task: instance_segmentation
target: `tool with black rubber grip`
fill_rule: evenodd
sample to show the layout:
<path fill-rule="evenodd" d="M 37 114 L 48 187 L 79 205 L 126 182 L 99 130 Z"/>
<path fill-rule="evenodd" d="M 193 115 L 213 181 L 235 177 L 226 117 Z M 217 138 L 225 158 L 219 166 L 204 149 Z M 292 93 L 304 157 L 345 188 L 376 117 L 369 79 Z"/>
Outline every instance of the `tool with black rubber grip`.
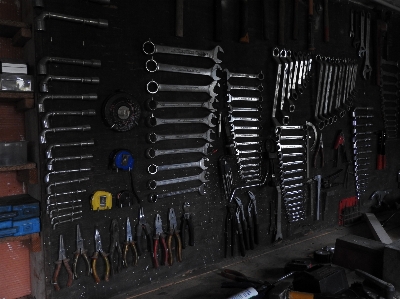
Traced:
<path fill-rule="evenodd" d="M 239 42 L 242 43 L 249 43 L 248 24 L 248 0 L 240 0 L 240 12 L 241 16 L 240 33 L 240 37 Z"/>
<path fill-rule="evenodd" d="M 189 246 L 194 246 L 194 231 L 193 220 L 192 215 L 189 210 L 190 206 L 190 202 L 184 202 L 183 207 L 184 213 L 181 219 L 180 236 L 181 236 L 182 248 L 185 249 L 186 247 L 186 228 L 188 228 L 189 238 Z"/>

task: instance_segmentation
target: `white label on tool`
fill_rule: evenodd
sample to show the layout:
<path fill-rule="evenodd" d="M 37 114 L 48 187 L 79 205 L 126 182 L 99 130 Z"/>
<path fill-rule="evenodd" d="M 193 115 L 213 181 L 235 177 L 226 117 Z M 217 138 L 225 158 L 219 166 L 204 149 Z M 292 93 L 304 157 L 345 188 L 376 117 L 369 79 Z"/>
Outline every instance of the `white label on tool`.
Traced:
<path fill-rule="evenodd" d="M 247 299 L 252 298 L 258 295 L 258 292 L 252 287 L 249 288 L 243 291 L 228 298 L 229 299 Z"/>

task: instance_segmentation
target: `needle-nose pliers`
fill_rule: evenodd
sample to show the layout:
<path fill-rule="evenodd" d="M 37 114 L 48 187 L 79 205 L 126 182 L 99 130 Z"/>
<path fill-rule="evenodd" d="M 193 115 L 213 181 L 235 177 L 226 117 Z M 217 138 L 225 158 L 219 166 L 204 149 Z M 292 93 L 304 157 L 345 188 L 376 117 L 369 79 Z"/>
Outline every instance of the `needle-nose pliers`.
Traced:
<path fill-rule="evenodd" d="M 127 217 L 126 226 L 126 239 L 124 244 L 123 257 L 123 263 L 124 267 L 128 267 L 127 256 L 127 254 L 129 250 L 129 245 L 132 249 L 133 255 L 133 265 L 137 265 L 138 260 L 138 256 L 137 249 L 133 240 L 132 235 L 132 231 L 130 222 L 129 217 Z"/>
<path fill-rule="evenodd" d="M 137 251 L 139 256 L 143 253 L 142 248 L 141 242 L 142 236 L 142 232 L 144 231 L 146 237 L 147 243 L 147 247 L 148 251 L 152 253 L 152 238 L 150 233 L 151 231 L 150 225 L 146 221 L 143 209 L 143 207 L 140 207 L 139 212 L 139 221 L 136 227 L 136 233 Z"/>
<path fill-rule="evenodd" d="M 167 238 L 168 258 L 168 264 L 171 265 L 173 264 L 172 243 L 172 239 L 173 235 L 175 237 L 176 257 L 176 258 L 178 262 L 182 262 L 182 244 L 179 233 L 179 230 L 177 230 L 177 224 L 175 212 L 173 208 L 170 208 L 169 213 L 169 230 Z"/>
<path fill-rule="evenodd" d="M 110 269 L 110 264 L 108 258 L 108 254 L 104 252 L 102 248 L 101 237 L 98 228 L 96 228 L 95 231 L 95 251 L 92 257 L 92 268 L 93 276 L 95 280 L 96 284 L 100 282 L 100 279 L 97 273 L 97 270 L 96 265 L 99 254 L 103 257 L 105 264 L 105 272 L 104 279 L 105 281 L 109 281 Z"/>
<path fill-rule="evenodd" d="M 153 248 L 153 262 L 154 268 L 158 268 L 159 267 L 158 256 L 157 257 L 159 242 L 160 242 L 162 247 L 161 249 L 162 257 L 161 261 L 161 265 L 165 265 L 168 258 L 168 251 L 165 239 L 165 235 L 163 231 L 162 224 L 161 216 L 157 213 L 155 220 L 155 230 Z"/>
<path fill-rule="evenodd" d="M 76 232 L 77 230 L 76 237 L 76 243 L 77 249 L 74 253 L 73 266 L 73 271 L 75 279 L 79 278 L 78 277 L 77 272 L 77 265 L 79 257 L 82 256 L 87 267 L 87 275 L 89 276 L 92 272 L 89 260 L 87 254 L 87 250 L 85 250 L 83 243 L 83 237 L 82 239 L 79 223 L 77 226 Z"/>
<path fill-rule="evenodd" d="M 63 263 L 65 267 L 68 274 L 68 278 L 66 286 L 68 287 L 72 285 L 73 279 L 73 274 L 69 264 L 69 259 L 66 258 L 65 251 L 63 237 L 63 235 L 60 235 L 59 242 L 59 253 L 58 260 L 55 262 L 56 266 L 53 276 L 52 282 L 56 291 L 60 291 L 60 287 L 58 283 L 58 278 L 61 268 L 61 267 Z"/>

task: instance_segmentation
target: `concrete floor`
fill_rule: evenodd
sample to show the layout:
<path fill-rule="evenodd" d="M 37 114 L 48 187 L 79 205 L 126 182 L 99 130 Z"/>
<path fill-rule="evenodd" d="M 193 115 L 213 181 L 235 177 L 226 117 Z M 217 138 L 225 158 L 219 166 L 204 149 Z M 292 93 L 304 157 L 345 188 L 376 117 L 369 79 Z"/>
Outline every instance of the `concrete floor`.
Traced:
<path fill-rule="evenodd" d="M 351 227 L 338 227 L 311 233 L 301 238 L 294 241 L 282 241 L 262 250 L 247 251 L 250 253 L 244 258 L 229 258 L 222 262 L 203 269 L 196 269 L 181 276 L 166 280 L 161 283 L 154 283 L 117 296 L 112 299 L 149 298 L 158 298 L 162 299 L 173 298 L 187 299 L 214 298 L 225 298 L 238 293 L 241 289 L 231 289 L 221 288 L 221 283 L 229 280 L 219 275 L 222 268 L 232 269 L 241 272 L 247 276 L 270 282 L 273 282 L 284 275 L 283 267 L 288 261 L 301 258 L 311 258 L 314 251 L 328 245 L 334 245 L 336 239 L 348 234 L 353 234 L 372 239 L 374 239 L 366 223 L 363 222 Z M 400 239 L 400 212 L 387 225 L 386 230 L 390 236 L 394 241 Z M 354 275 L 351 271 L 347 271 L 348 279 Z"/>

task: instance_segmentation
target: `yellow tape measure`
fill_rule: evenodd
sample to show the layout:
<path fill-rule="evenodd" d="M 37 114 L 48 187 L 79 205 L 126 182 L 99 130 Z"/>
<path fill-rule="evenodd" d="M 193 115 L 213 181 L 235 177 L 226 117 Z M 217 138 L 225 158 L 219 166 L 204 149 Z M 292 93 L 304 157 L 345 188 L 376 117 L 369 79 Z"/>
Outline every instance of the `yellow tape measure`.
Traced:
<path fill-rule="evenodd" d="M 112 195 L 110 192 L 102 191 L 97 191 L 92 195 L 91 202 L 92 210 L 97 211 L 103 210 L 107 210 L 112 208 Z"/>

